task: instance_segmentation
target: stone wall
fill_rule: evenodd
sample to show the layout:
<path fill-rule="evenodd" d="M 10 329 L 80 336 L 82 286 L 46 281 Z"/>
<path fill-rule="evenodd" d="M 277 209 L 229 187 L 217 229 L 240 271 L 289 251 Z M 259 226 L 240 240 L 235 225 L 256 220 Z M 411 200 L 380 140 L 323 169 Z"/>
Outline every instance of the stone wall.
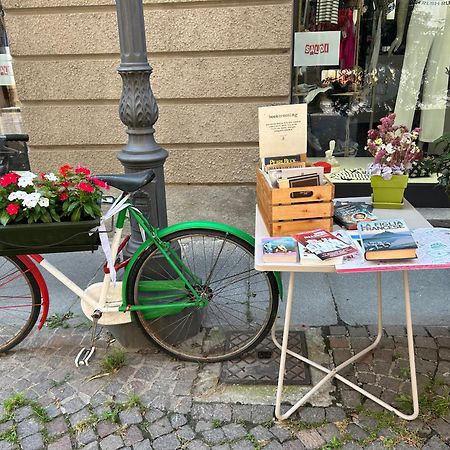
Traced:
<path fill-rule="evenodd" d="M 156 140 L 170 152 L 165 167 L 167 183 L 244 183 L 254 181 L 254 166 L 257 159 L 257 106 L 288 102 L 289 85 L 292 4 L 290 0 L 144 0 L 147 41 L 150 63 L 153 68 L 151 83 L 160 108 L 160 117 L 156 125 Z M 115 156 L 127 139 L 118 115 L 118 102 L 121 92 L 121 80 L 116 71 L 120 60 L 114 0 L 3 0 L 18 92 L 23 108 L 24 131 L 30 134 L 30 151 L 33 170 L 54 168 L 63 163 L 84 163 L 101 172 L 123 170 Z"/>

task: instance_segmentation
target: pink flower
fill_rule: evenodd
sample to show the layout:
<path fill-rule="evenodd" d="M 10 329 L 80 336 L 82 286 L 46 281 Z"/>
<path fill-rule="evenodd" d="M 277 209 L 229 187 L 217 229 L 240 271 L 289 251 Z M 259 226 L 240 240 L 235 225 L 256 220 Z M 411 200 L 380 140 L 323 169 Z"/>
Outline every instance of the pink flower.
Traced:
<path fill-rule="evenodd" d="M 20 176 L 15 173 L 11 173 L 13 172 L 5 174 L 3 177 L 0 178 L 0 185 L 4 187 L 6 187 L 10 185 L 10 184 L 17 183 L 17 182 L 20 177 Z"/>
<path fill-rule="evenodd" d="M 80 166 L 79 167 L 75 169 L 75 173 L 79 174 L 81 173 L 87 176 L 89 176 L 91 172 L 88 168 Z"/>
<path fill-rule="evenodd" d="M 18 204 L 14 203 L 10 203 L 6 208 L 8 215 L 12 216 L 17 214 L 20 208 Z"/>
<path fill-rule="evenodd" d="M 88 180 L 101 188 L 108 189 L 109 189 L 109 185 L 105 182 L 96 178 L 89 178 Z"/>
<path fill-rule="evenodd" d="M 89 184 L 87 183 L 82 182 L 78 184 L 75 187 L 80 189 L 86 192 L 90 193 L 95 191 L 95 188 Z"/>
<path fill-rule="evenodd" d="M 69 165 L 64 165 L 60 167 L 59 171 L 62 176 L 66 176 L 69 171 L 73 169 L 73 167 Z"/>

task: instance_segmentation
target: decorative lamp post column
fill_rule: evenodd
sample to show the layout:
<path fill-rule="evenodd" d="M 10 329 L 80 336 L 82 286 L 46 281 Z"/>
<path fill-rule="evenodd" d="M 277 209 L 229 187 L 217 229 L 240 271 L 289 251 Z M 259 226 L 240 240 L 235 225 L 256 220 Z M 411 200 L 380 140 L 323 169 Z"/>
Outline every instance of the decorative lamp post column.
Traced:
<path fill-rule="evenodd" d="M 155 182 L 142 189 L 133 195 L 133 202 L 149 220 L 152 225 L 159 227 L 167 227 L 167 217 L 164 176 L 164 170 L 163 165 L 169 153 L 154 140 L 154 125 L 158 118 L 158 107 L 150 85 L 150 77 L 152 69 L 148 62 L 142 0 L 116 0 L 121 59 L 121 63 L 118 70 L 123 82 L 123 89 L 119 107 L 120 120 L 127 126 L 128 142 L 117 155 L 126 172 L 134 172 L 152 168 L 156 174 Z M 136 224 L 132 224 L 132 235 L 127 249 L 128 253 L 133 253 L 142 241 Z"/>

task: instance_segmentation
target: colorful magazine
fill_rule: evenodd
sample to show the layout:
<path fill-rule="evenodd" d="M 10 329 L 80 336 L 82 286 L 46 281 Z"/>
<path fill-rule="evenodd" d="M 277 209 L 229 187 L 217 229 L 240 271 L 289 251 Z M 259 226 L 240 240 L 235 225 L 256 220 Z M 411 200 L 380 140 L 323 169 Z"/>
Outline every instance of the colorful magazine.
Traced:
<path fill-rule="evenodd" d="M 310 231 L 295 234 L 294 237 L 306 250 L 315 255 L 323 261 L 331 258 L 342 257 L 359 251 L 356 248 L 333 235 L 332 233 L 322 229 L 318 229 Z"/>

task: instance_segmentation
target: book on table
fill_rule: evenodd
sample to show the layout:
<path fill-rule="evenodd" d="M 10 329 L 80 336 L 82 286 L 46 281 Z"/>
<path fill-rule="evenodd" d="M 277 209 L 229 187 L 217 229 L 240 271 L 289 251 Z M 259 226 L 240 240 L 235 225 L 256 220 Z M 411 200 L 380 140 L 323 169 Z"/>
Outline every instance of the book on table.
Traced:
<path fill-rule="evenodd" d="M 387 219 L 383 220 L 378 220 L 371 222 L 359 222 L 357 226 L 360 237 L 361 244 L 363 248 L 364 254 L 366 260 L 388 260 L 411 259 L 416 258 L 417 245 L 411 233 L 403 219 Z"/>
<path fill-rule="evenodd" d="M 340 201 L 336 201 L 334 207 L 334 218 L 337 223 L 347 229 L 356 230 L 358 222 L 373 221 L 378 218 L 372 212 L 373 208 L 370 204 L 363 202 Z"/>
<path fill-rule="evenodd" d="M 270 237 L 262 238 L 261 242 L 262 246 L 262 256 L 263 262 L 275 263 L 276 262 L 298 262 L 298 248 L 297 241 L 293 238 L 289 236 L 284 237 Z"/>
<path fill-rule="evenodd" d="M 303 262 L 314 259 L 317 263 L 332 264 L 337 264 L 342 262 L 342 258 L 359 252 L 357 248 L 342 239 L 327 231 L 322 229 L 316 229 L 314 230 L 295 234 L 294 237 L 299 243 L 299 247 L 300 257 L 304 258 Z M 315 256 L 313 259 L 311 255 Z"/>

